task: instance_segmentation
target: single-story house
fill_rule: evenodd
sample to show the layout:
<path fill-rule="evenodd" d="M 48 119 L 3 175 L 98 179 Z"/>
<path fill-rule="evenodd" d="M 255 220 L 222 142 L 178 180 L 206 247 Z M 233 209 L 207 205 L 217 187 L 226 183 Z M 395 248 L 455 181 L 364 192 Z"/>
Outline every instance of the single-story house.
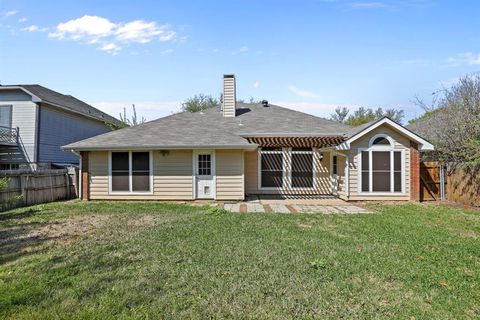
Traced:
<path fill-rule="evenodd" d="M 351 127 L 318 117 L 267 103 L 236 103 L 235 76 L 225 75 L 223 81 L 224 98 L 221 106 L 194 113 L 182 112 L 139 125 L 107 133 L 64 146 L 64 150 L 71 150 L 81 156 L 81 195 L 82 199 L 163 200 L 182 200 L 209 199 L 223 201 L 243 200 L 247 195 L 277 195 L 297 197 L 332 195 L 348 200 L 419 200 L 419 150 L 433 150 L 434 145 L 387 117 L 359 127 Z"/>

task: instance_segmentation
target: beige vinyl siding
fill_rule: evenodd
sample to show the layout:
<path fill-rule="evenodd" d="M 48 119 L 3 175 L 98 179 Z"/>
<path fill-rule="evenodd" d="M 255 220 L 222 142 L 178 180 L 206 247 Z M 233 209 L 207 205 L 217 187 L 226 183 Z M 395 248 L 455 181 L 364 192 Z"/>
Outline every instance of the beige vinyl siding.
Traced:
<path fill-rule="evenodd" d="M 382 125 L 351 144 L 351 148 L 348 152 L 349 160 L 349 171 L 350 177 L 349 186 L 350 200 L 410 200 L 410 140 L 397 131 L 392 129 L 387 125 Z M 359 195 L 358 167 L 359 159 L 359 149 L 365 148 L 369 148 L 369 141 L 375 134 L 385 134 L 391 137 L 394 141 L 394 150 L 404 150 L 405 158 L 405 194 L 401 195 Z"/>
<path fill-rule="evenodd" d="M 289 189 L 286 187 L 281 190 L 263 190 L 259 189 L 259 171 L 258 150 L 253 151 L 246 151 L 244 155 L 245 162 L 245 190 L 246 194 L 303 194 L 307 195 L 312 194 L 332 194 L 332 182 L 330 172 L 330 152 L 326 151 L 315 151 L 314 155 L 316 167 L 316 174 L 314 178 L 314 188 L 301 188 Z M 285 161 L 289 160 L 284 154 Z M 286 175 L 290 174 L 287 170 Z M 323 153 L 323 159 L 321 156 Z"/>
<path fill-rule="evenodd" d="M 216 200 L 243 200 L 245 192 L 244 191 L 243 150 L 216 150 L 215 154 L 216 170 Z"/>
<path fill-rule="evenodd" d="M 107 151 L 101 152 L 89 152 L 90 189 L 90 199 L 118 199 L 129 200 L 133 199 L 144 200 L 193 200 L 193 180 L 192 175 L 193 167 L 191 150 L 179 150 L 177 151 L 170 151 L 163 155 L 160 151 L 152 151 L 154 180 L 153 181 L 153 195 L 109 195 L 109 157 Z"/>

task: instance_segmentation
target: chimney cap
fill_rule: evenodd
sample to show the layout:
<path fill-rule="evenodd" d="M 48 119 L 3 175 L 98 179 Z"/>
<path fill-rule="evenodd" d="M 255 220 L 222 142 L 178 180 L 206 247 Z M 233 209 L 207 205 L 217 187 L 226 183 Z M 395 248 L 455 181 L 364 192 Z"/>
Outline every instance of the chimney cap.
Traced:
<path fill-rule="evenodd" d="M 261 102 L 263 106 L 264 107 L 268 107 L 269 105 L 268 104 L 268 100 L 262 100 Z"/>
<path fill-rule="evenodd" d="M 224 74 L 223 77 L 226 78 L 235 78 L 235 75 L 233 74 Z"/>

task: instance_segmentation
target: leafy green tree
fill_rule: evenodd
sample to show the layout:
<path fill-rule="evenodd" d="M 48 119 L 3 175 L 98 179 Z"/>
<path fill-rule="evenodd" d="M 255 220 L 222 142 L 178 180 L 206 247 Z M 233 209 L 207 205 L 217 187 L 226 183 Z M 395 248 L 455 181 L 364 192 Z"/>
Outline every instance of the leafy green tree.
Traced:
<path fill-rule="evenodd" d="M 381 108 L 375 109 L 360 107 L 351 114 L 349 114 L 351 111 L 344 107 L 337 107 L 334 114 L 331 115 L 330 119 L 337 122 L 342 123 L 353 126 L 357 126 L 386 117 L 388 117 L 394 121 L 400 123 L 402 123 L 404 116 L 404 111 L 395 109 L 387 109 L 385 110 Z"/>
<path fill-rule="evenodd" d="M 210 108 L 216 107 L 220 105 L 220 99 L 218 99 L 210 95 L 201 94 L 197 94 L 190 98 L 189 98 L 182 103 L 182 111 L 187 112 L 196 112 L 203 111 Z"/>

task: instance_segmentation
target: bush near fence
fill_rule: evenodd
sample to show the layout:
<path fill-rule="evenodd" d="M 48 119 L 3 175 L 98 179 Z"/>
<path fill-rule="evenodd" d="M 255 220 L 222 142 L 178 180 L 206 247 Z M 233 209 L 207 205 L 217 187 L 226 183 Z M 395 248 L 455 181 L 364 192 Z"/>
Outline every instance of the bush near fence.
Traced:
<path fill-rule="evenodd" d="M 2 211 L 18 207 L 75 198 L 78 196 L 78 172 L 72 167 L 67 169 L 30 171 L 26 170 L 0 171 L 0 178 L 5 176 L 8 180 L 8 186 L 5 190 L 0 190 L 0 211 Z"/>

